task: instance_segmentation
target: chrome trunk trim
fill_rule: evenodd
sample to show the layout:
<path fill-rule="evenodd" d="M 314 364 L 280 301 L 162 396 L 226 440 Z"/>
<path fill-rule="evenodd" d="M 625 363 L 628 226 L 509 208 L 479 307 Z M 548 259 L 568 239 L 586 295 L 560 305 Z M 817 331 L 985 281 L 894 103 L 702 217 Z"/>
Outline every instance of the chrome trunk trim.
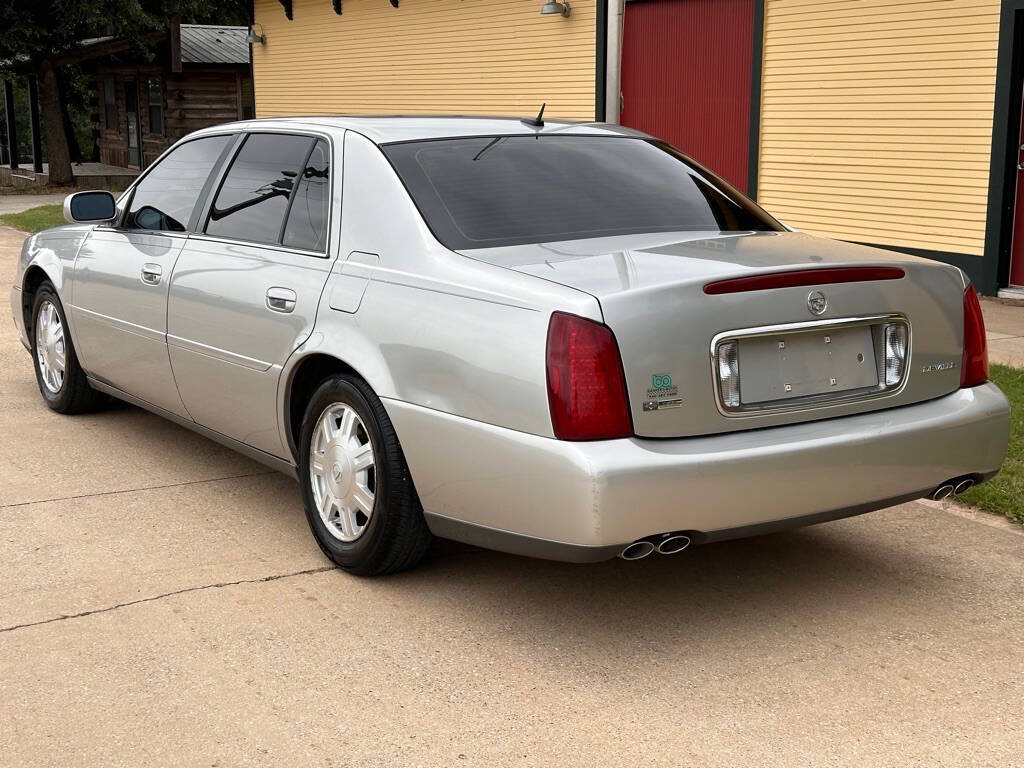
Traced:
<path fill-rule="evenodd" d="M 913 345 L 912 327 L 906 316 L 898 313 L 883 314 L 771 325 L 732 330 L 716 334 L 711 341 L 710 350 L 711 375 L 716 407 L 721 414 L 729 418 L 742 418 L 770 413 L 775 414 L 796 413 L 850 403 L 884 399 L 898 395 L 906 386 L 912 365 Z M 834 330 L 866 326 L 883 326 L 892 323 L 901 323 L 907 327 L 907 342 L 906 363 L 901 382 L 888 388 L 881 384 L 878 388 L 851 390 L 834 394 L 813 395 L 762 404 L 742 405 L 742 380 L 741 381 L 741 405 L 736 408 L 727 407 L 722 400 L 717 364 L 719 347 L 726 342 L 758 337 L 821 330 Z"/>

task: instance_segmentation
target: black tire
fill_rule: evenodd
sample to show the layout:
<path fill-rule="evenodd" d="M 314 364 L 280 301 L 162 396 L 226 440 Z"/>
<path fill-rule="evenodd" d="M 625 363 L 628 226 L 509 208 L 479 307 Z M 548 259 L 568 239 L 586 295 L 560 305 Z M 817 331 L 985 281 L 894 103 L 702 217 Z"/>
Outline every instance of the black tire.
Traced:
<path fill-rule="evenodd" d="M 370 576 L 397 572 L 413 567 L 422 560 L 433 540 L 425 521 L 420 503 L 402 450 L 391 422 L 380 400 L 364 381 L 352 375 L 335 375 L 325 380 L 314 393 L 305 410 L 299 441 L 299 479 L 306 515 L 313 535 L 323 552 L 340 567 L 354 574 Z M 329 406 L 340 403 L 351 407 L 361 420 L 374 451 L 374 507 L 365 528 L 355 541 L 345 542 L 333 535 L 321 518 L 315 502 L 310 474 L 310 457 L 313 432 L 320 417 Z"/>
<path fill-rule="evenodd" d="M 34 295 L 29 333 L 34 370 L 41 395 L 49 408 L 63 414 L 76 414 L 95 410 L 108 400 L 105 396 L 89 386 L 85 373 L 79 364 L 64 310 L 54 287 L 49 281 L 43 281 Z M 44 383 L 37 348 L 36 329 L 41 308 L 45 302 L 49 302 L 55 308 L 63 328 L 64 335 L 65 367 L 63 380 L 58 391 L 52 392 Z"/>

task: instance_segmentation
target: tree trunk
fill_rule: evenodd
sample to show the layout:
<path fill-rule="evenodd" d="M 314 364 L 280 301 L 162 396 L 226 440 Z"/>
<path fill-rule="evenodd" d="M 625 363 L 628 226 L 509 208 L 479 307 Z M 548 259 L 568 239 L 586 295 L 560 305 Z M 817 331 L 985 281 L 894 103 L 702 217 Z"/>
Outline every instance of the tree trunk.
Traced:
<path fill-rule="evenodd" d="M 57 77 L 51 61 L 42 60 L 38 77 L 41 116 L 46 142 L 46 153 L 48 165 L 49 183 L 53 185 L 69 186 L 73 184 L 73 176 L 61 107 Z"/>
<path fill-rule="evenodd" d="M 67 142 L 70 162 L 73 164 L 80 164 L 83 159 L 81 150 L 70 115 L 66 95 L 69 87 L 66 78 L 61 76 L 58 72 L 57 81 L 60 96 L 59 101 L 61 107 L 62 122 Z"/>

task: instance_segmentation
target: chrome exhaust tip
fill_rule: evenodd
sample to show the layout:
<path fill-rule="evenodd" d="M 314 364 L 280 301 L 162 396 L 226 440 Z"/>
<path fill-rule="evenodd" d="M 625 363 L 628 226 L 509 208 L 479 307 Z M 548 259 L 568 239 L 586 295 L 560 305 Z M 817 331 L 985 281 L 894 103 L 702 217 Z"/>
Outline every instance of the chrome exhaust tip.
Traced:
<path fill-rule="evenodd" d="M 953 492 L 956 494 L 960 494 L 968 490 L 976 484 L 972 478 L 967 478 L 956 484 Z"/>
<path fill-rule="evenodd" d="M 641 540 L 632 543 L 623 548 L 619 555 L 620 558 L 631 561 L 645 558 L 655 551 L 655 545 L 649 541 Z"/>
<path fill-rule="evenodd" d="M 659 542 L 656 549 L 659 554 L 666 555 L 675 554 L 688 548 L 691 543 L 691 538 L 685 535 L 680 534 L 667 537 Z"/>
<path fill-rule="evenodd" d="M 954 485 L 947 483 L 940 486 L 932 493 L 931 498 L 934 500 L 942 500 L 948 497 L 954 493 Z"/>

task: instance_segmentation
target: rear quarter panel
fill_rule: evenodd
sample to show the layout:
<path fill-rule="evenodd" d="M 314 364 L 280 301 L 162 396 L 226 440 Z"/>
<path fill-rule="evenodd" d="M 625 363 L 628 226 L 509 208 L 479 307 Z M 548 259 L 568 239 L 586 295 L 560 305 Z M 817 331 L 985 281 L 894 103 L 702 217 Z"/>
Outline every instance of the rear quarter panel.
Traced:
<path fill-rule="evenodd" d="M 441 247 L 426 226 L 379 147 L 356 133 L 346 133 L 340 256 L 321 298 L 314 332 L 285 366 L 282 418 L 287 420 L 289 381 L 305 358 L 318 353 L 336 357 L 354 368 L 384 401 L 399 400 L 455 415 L 544 436 L 552 435 L 547 399 L 545 365 L 546 334 L 551 311 L 559 309 L 600 320 L 597 299 L 577 290 L 469 259 Z M 408 456 L 415 475 L 417 457 Z"/>

